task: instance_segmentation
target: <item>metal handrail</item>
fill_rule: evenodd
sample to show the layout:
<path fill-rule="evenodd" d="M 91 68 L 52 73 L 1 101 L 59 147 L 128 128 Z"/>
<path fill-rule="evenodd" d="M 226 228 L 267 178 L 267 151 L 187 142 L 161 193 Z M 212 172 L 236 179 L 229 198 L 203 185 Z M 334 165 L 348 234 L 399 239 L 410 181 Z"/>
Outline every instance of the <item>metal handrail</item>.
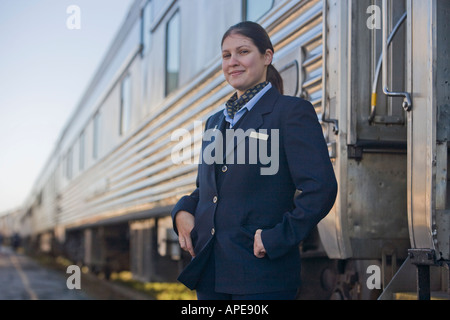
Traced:
<path fill-rule="evenodd" d="M 389 91 L 387 84 L 388 80 L 387 68 L 388 64 L 387 55 L 387 37 L 388 33 L 387 31 L 388 25 L 387 21 L 388 15 L 387 0 L 383 0 L 383 7 L 382 11 L 383 21 L 383 37 L 382 41 L 383 43 L 382 48 L 383 64 L 383 91 L 386 96 L 400 96 L 404 97 L 404 102 L 403 100 L 402 106 L 405 111 L 411 111 L 412 107 L 412 102 L 411 95 L 407 92 L 399 92 Z"/>
<path fill-rule="evenodd" d="M 372 123 L 375 117 L 377 101 L 377 86 L 383 60 L 383 55 L 380 55 L 378 62 L 374 79 L 372 86 L 371 107 L 371 111 L 368 120 L 370 124 Z M 391 43 L 394 37 L 402 24 L 406 19 L 407 15 L 406 11 L 399 20 L 393 29 L 388 39 L 387 40 L 387 45 L 388 47 Z"/>

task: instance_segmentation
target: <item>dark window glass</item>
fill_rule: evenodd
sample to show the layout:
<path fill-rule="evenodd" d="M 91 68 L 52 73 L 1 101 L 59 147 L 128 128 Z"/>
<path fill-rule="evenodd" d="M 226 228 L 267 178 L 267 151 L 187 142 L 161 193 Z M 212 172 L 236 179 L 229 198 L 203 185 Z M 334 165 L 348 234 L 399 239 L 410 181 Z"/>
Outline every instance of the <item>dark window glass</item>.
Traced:
<path fill-rule="evenodd" d="M 122 135 L 128 131 L 130 127 L 131 123 L 131 96 L 132 98 L 131 91 L 131 80 L 128 74 L 123 80 L 121 86 L 121 98 L 120 111 L 120 115 L 119 134 Z"/>
<path fill-rule="evenodd" d="M 72 149 L 70 149 L 67 154 L 66 159 L 66 177 L 69 181 L 70 180 L 72 179 L 73 169 L 73 156 Z"/>
<path fill-rule="evenodd" d="M 98 158 L 99 149 L 100 131 L 100 116 L 99 112 L 97 112 L 94 117 L 93 126 L 93 158 L 96 159 Z"/>
<path fill-rule="evenodd" d="M 142 54 L 144 55 L 147 53 L 150 47 L 151 43 L 151 30 L 150 30 L 153 17 L 153 5 L 152 1 L 148 1 L 142 11 L 142 21 L 141 32 Z"/>
<path fill-rule="evenodd" d="M 80 171 L 84 170 L 85 164 L 85 134 L 84 132 L 80 135 L 79 144 L 79 169 Z"/>
<path fill-rule="evenodd" d="M 169 94 L 178 88 L 179 82 L 180 60 L 180 15 L 177 11 L 172 17 L 167 24 L 166 35 L 166 67 L 165 65 L 166 73 L 166 81 L 165 92 L 167 96 Z"/>

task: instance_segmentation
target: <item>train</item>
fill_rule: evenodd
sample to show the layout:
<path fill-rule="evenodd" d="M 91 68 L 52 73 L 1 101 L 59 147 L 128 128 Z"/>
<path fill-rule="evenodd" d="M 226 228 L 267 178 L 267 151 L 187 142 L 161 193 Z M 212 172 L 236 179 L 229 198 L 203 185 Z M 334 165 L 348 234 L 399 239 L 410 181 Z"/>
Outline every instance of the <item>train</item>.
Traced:
<path fill-rule="evenodd" d="M 171 209 L 180 197 L 194 190 L 201 132 L 198 128 L 212 114 L 223 108 L 233 90 L 226 82 L 221 69 L 220 39 L 229 26 L 244 20 L 256 21 L 268 31 L 275 48 L 274 65 L 283 77 L 285 94 L 304 98 L 312 103 L 322 127 L 339 187 L 335 206 L 299 246 L 302 258 L 302 285 L 297 299 L 374 299 L 385 300 L 400 299 L 412 294 L 417 300 L 449 296 L 450 230 L 449 142 L 450 138 L 450 26 L 450 1 L 443 0 L 136 0 L 130 7 L 126 18 L 65 127 L 23 206 L 11 214 L 0 217 L 0 227 L 6 232 L 20 232 L 25 252 L 39 252 L 63 256 L 95 273 L 110 274 L 128 269 L 137 281 L 174 281 L 190 258 L 179 246 L 170 215 Z M 173 153 L 181 144 L 172 134 L 181 128 L 188 137 L 181 148 L 191 151 L 179 161 L 174 161 Z"/>

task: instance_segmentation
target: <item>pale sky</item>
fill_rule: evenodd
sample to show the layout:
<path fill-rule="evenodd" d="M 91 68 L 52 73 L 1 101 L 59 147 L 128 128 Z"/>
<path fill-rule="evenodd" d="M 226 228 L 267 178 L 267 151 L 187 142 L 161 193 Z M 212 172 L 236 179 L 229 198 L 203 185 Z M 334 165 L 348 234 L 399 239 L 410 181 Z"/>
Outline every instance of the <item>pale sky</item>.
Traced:
<path fill-rule="evenodd" d="M 124 19 L 133 0 L 0 0 L 0 166 L 0 214 L 18 207 L 23 204 L 33 185 L 51 153 L 63 129 L 76 107 Z M 76 5 L 80 10 L 80 29 L 69 29 L 66 24 L 73 14 L 65 12 L 70 5 Z"/>

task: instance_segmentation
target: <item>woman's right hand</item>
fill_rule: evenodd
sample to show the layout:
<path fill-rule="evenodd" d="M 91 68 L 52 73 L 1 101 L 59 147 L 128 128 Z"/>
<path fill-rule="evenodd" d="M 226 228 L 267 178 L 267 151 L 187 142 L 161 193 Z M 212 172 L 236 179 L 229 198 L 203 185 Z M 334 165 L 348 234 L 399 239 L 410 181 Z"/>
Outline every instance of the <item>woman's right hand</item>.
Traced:
<path fill-rule="evenodd" d="M 195 220 L 194 216 L 190 213 L 186 211 L 180 211 L 176 214 L 175 221 L 178 232 L 179 240 L 180 247 L 184 250 L 190 253 L 191 257 L 195 257 L 195 253 L 193 248 L 192 241 L 190 234 L 195 224 Z"/>

